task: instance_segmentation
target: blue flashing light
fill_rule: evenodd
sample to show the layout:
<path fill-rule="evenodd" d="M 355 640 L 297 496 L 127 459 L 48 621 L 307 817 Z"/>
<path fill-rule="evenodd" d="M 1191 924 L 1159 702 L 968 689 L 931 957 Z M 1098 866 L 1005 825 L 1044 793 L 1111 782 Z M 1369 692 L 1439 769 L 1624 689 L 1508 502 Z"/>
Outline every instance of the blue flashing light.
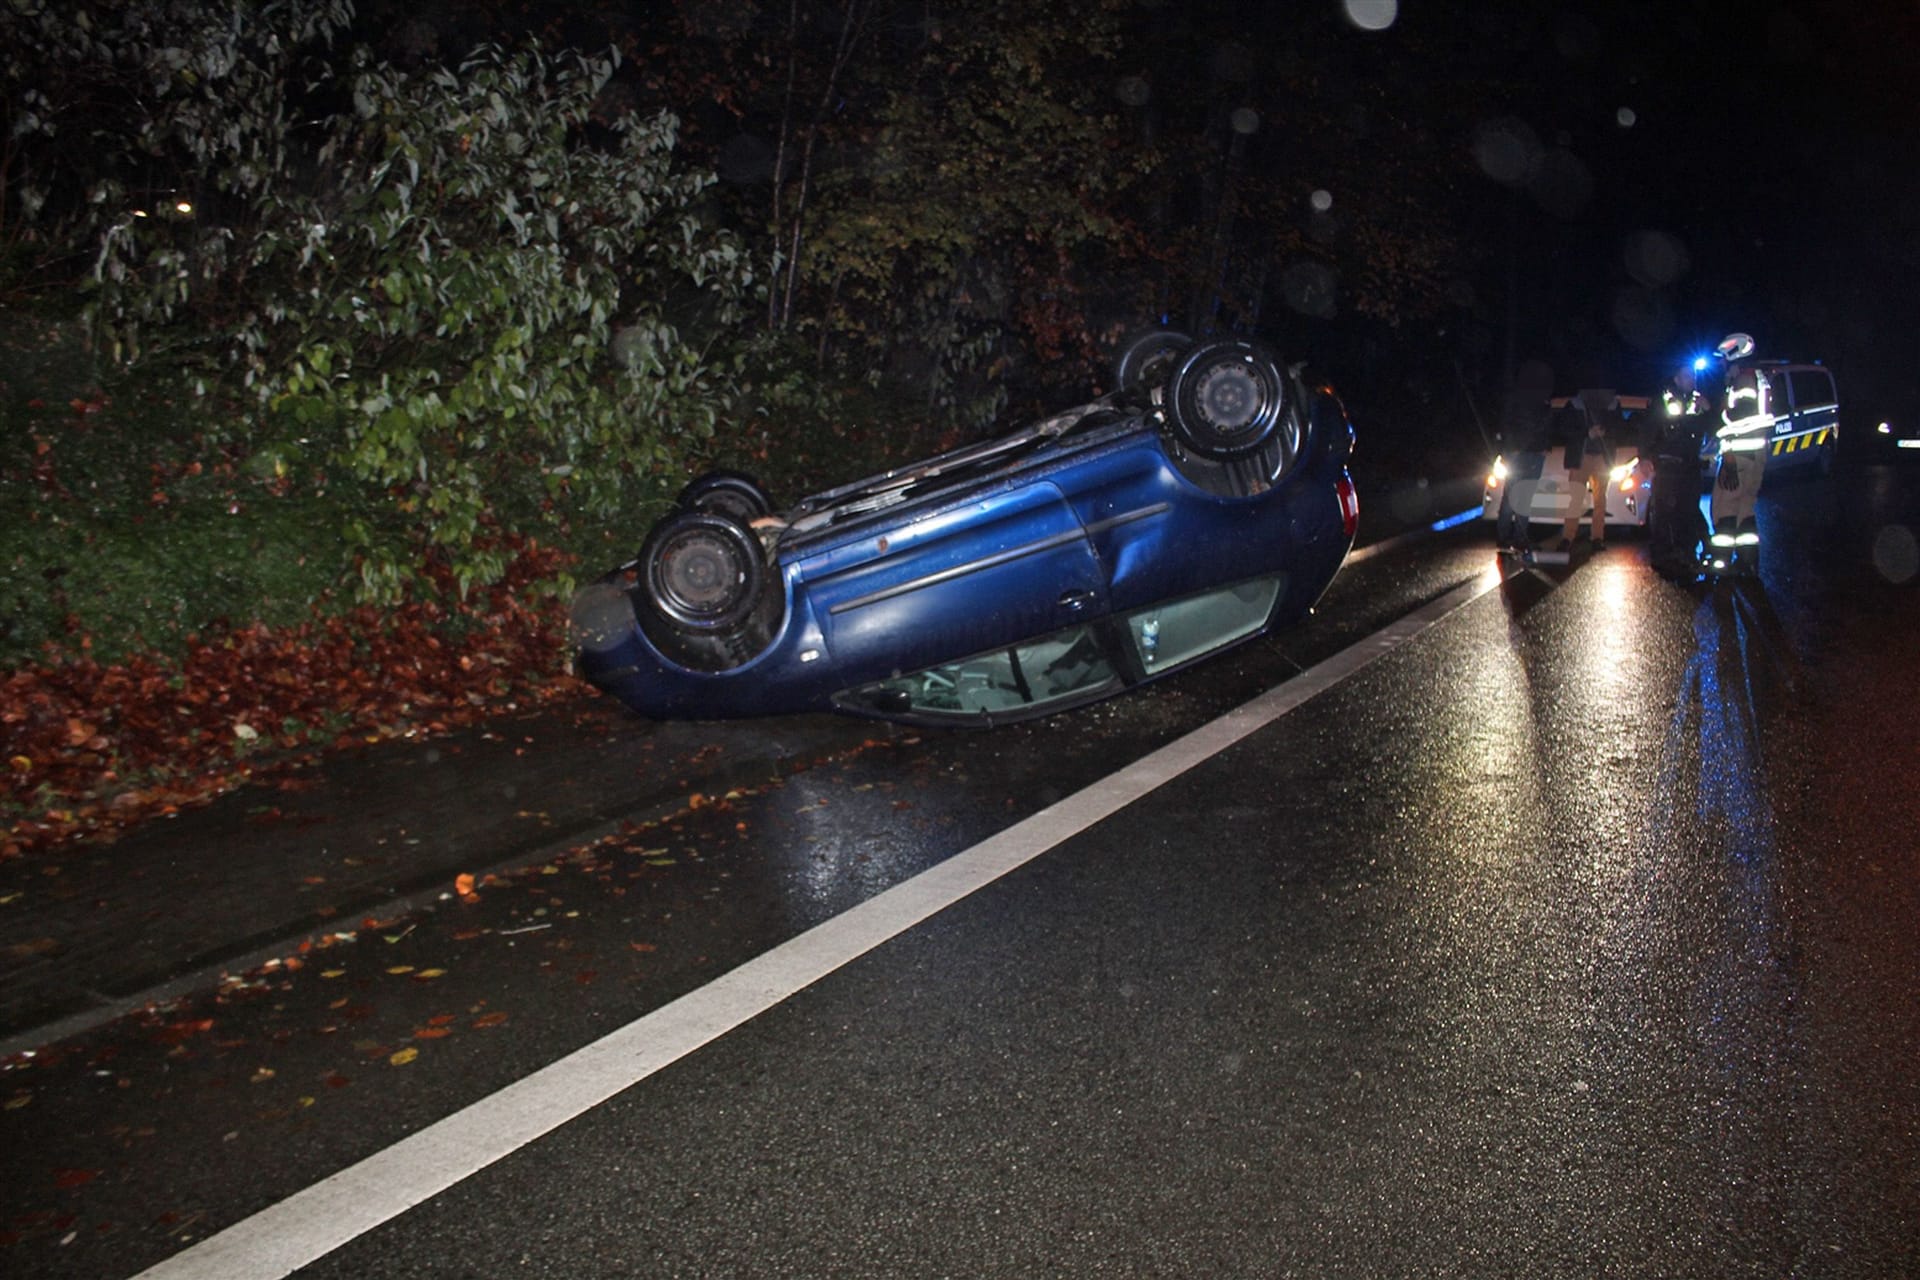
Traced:
<path fill-rule="evenodd" d="M 1697 372 L 1704 371 L 1708 366 L 1709 362 L 1706 356 L 1697 356 L 1692 363 L 1692 368 Z"/>

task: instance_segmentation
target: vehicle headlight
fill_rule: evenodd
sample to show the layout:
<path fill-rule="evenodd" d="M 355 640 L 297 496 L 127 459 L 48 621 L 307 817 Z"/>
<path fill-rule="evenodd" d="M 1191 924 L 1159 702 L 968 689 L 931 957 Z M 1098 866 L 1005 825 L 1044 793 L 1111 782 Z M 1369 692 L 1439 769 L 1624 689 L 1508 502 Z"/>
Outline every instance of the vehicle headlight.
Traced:
<path fill-rule="evenodd" d="M 1487 479 L 1488 486 L 1494 486 L 1503 482 L 1508 474 L 1508 468 L 1502 456 L 1496 456 L 1493 462 L 1492 467 Z"/>
<path fill-rule="evenodd" d="M 1639 461 L 1637 456 L 1621 464 L 1615 466 L 1611 469 L 1610 478 L 1624 490 L 1632 488 L 1632 478 L 1638 466 Z"/>

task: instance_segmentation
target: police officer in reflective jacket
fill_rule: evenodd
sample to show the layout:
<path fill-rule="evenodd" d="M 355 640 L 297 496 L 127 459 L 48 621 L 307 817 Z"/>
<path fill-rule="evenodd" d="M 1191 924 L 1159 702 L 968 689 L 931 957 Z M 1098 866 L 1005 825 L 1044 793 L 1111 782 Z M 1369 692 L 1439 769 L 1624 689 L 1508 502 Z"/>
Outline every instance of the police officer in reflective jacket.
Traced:
<path fill-rule="evenodd" d="M 1759 550 L 1756 507 L 1774 422 L 1770 402 L 1770 385 L 1763 370 L 1740 362 L 1753 352 L 1753 340 L 1745 334 L 1732 334 L 1715 349 L 1726 360 L 1725 401 L 1717 431 L 1718 455 L 1711 497 L 1708 567 L 1712 572 L 1757 572 Z"/>

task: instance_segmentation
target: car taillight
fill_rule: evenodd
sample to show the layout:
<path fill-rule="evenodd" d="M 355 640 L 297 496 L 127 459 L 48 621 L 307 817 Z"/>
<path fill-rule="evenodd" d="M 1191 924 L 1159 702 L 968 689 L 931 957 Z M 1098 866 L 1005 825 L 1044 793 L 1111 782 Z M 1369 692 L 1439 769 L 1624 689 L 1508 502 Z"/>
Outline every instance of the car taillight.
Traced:
<path fill-rule="evenodd" d="M 1357 491 L 1350 476 L 1343 473 L 1336 484 L 1342 517 L 1344 535 L 1351 541 L 1356 532 L 1359 513 L 1359 505 Z"/>

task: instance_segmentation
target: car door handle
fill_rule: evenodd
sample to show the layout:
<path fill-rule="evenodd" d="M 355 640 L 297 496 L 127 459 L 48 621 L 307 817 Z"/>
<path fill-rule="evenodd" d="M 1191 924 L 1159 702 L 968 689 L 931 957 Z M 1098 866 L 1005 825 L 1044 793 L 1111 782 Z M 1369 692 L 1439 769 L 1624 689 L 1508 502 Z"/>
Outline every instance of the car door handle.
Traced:
<path fill-rule="evenodd" d="M 1071 611 L 1077 611 L 1084 608 L 1094 600 L 1094 591 L 1086 589 L 1071 589 L 1061 594 L 1058 601 L 1060 606 Z"/>

